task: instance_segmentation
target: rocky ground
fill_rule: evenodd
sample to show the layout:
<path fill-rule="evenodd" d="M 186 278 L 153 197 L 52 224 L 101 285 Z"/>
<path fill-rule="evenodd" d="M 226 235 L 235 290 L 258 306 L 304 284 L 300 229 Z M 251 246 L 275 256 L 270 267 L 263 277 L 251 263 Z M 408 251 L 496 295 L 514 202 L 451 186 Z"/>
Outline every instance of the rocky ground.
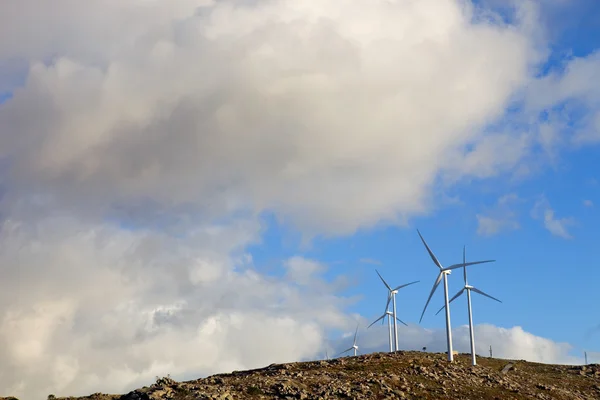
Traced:
<path fill-rule="evenodd" d="M 445 360 L 445 354 L 437 354 L 413 352 L 399 352 L 394 354 L 380 353 L 322 361 L 285 364 L 274 364 L 261 369 L 215 375 L 207 378 L 184 382 L 177 382 L 169 378 L 160 378 L 154 384 L 123 395 L 110 395 L 97 393 L 89 396 L 76 398 L 61 398 L 65 400 L 186 400 L 205 399 L 209 400 L 254 399 L 503 399 L 579 399 L 583 400 L 600 399 L 600 365 L 576 366 L 551 365 L 486 358 L 478 358 L 478 366 L 470 366 L 470 355 L 458 355 L 452 365 Z"/>

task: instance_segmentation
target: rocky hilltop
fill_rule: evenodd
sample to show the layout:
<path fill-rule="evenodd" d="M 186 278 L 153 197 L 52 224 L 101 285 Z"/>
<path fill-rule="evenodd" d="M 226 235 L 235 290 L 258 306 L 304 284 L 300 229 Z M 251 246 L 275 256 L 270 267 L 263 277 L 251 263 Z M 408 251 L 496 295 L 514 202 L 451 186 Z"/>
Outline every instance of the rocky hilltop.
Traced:
<path fill-rule="evenodd" d="M 184 382 L 177 382 L 169 378 L 160 378 L 152 385 L 121 395 L 95 394 L 80 398 L 69 397 L 62 400 L 197 400 L 268 399 L 503 399 L 579 399 L 583 400 L 600 399 L 600 365 L 576 366 L 552 365 L 478 357 L 478 366 L 470 366 L 470 356 L 465 354 L 458 355 L 453 363 L 448 363 L 442 353 L 398 352 L 393 354 L 380 353 L 322 361 L 281 364 L 275 364 L 260 369 L 215 375 L 207 378 Z"/>

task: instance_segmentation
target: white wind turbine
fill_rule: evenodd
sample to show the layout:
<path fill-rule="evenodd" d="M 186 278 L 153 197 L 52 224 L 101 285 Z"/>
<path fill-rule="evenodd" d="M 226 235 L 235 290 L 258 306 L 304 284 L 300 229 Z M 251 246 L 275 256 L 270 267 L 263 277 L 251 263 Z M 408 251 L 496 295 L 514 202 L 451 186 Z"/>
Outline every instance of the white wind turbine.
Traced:
<path fill-rule="evenodd" d="M 385 286 L 388 290 L 388 298 L 386 306 L 386 313 L 389 307 L 390 301 L 392 301 L 393 307 L 392 314 L 393 312 L 392 318 L 394 331 L 394 335 L 395 351 L 398 351 L 398 336 L 397 325 L 396 321 L 399 320 L 397 316 L 396 309 L 396 294 L 400 289 L 418 282 L 420 281 L 415 281 L 407 284 L 401 285 L 393 289 L 391 287 L 383 278 L 380 273 L 376 269 L 376 272 Z"/>
<path fill-rule="evenodd" d="M 446 315 L 446 327 L 447 341 L 448 361 L 452 362 L 453 360 L 451 327 L 449 302 L 448 295 L 448 288 L 447 277 L 451 272 L 451 270 L 472 265 L 490 262 L 495 260 L 478 261 L 451 265 L 450 267 L 444 268 L 431 250 L 418 230 L 417 231 L 431 258 L 434 263 L 440 270 L 424 308 L 419 322 L 421 322 L 428 305 L 435 291 L 443 278 L 444 284 L 444 291 Z"/>
<path fill-rule="evenodd" d="M 464 286 L 456 295 L 452 297 L 448 303 L 450 303 L 462 295 L 466 290 L 467 294 L 468 312 L 469 320 L 470 340 L 472 361 L 472 365 L 476 365 L 475 343 L 474 336 L 474 330 L 472 318 L 471 291 L 475 292 L 501 303 L 501 301 L 468 284 L 467 278 L 466 265 L 466 250 L 464 246 L 463 251 L 463 258 Z M 445 305 L 444 304 L 436 314 L 436 315 L 444 309 Z"/>
<path fill-rule="evenodd" d="M 343 351 L 336 356 L 336 358 L 343 354 L 344 354 L 352 350 L 354 350 L 354 356 L 357 356 L 358 347 L 357 344 L 357 333 L 359 325 L 357 323 L 357 325 L 353 341 L 353 345 L 349 348 Z"/>
<path fill-rule="evenodd" d="M 384 319 L 387 316 L 389 336 L 389 344 L 390 352 L 393 352 L 392 326 L 392 324 L 393 312 L 386 310 L 386 312 L 373 322 L 369 325 L 367 329 L 379 321 Z M 408 326 L 407 324 L 398 318 L 396 318 L 397 320 L 406 326 Z M 383 325 L 384 321 L 382 321 Z"/>

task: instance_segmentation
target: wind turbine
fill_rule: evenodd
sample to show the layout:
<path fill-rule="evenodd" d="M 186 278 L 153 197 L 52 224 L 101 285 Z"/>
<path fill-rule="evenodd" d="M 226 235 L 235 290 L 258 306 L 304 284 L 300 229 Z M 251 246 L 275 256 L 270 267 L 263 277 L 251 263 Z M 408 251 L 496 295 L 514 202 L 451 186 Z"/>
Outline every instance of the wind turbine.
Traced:
<path fill-rule="evenodd" d="M 420 233 L 421 232 L 417 229 L 419 235 L 431 258 L 434 263 L 440 270 L 424 308 L 419 322 L 421 322 L 428 305 L 432 297 L 443 278 L 444 284 L 444 291 L 446 314 L 446 327 L 447 341 L 448 361 L 453 362 L 452 343 L 451 325 L 450 316 L 450 312 L 448 296 L 448 288 L 447 277 L 451 272 L 451 270 L 472 265 L 490 262 L 495 260 L 478 261 L 451 265 L 450 267 L 444 268 L 429 247 Z"/>
<path fill-rule="evenodd" d="M 468 284 L 466 266 L 463 267 L 464 277 L 464 287 L 447 303 L 450 303 L 462 295 L 466 290 L 467 296 L 468 308 L 469 322 L 470 338 L 472 361 L 472 365 L 476 365 L 475 343 L 474 336 L 474 330 L 472 318 L 471 291 L 473 291 L 501 303 L 501 301 Z M 463 246 L 463 265 L 466 265 L 466 250 Z M 443 310 L 446 306 L 442 306 L 438 311 L 436 315 Z"/>
<path fill-rule="evenodd" d="M 357 335 L 357 333 L 359 325 L 357 323 L 357 325 L 354 337 L 353 344 L 351 347 L 343 351 L 336 356 L 336 358 L 343 354 L 348 352 L 349 351 L 354 350 L 354 356 L 357 356 L 358 347 L 356 343 Z"/>
<path fill-rule="evenodd" d="M 389 306 L 391 300 L 393 304 L 393 323 L 395 342 L 395 351 L 398 351 L 398 338 L 397 325 L 396 320 L 398 320 L 396 312 L 396 297 L 395 297 L 397 293 L 400 289 L 418 282 L 420 281 L 415 281 L 407 284 L 401 285 L 393 289 L 391 287 L 383 278 L 380 273 L 376 269 L 376 272 L 388 290 L 388 298 L 386 306 L 386 313 Z"/>
<path fill-rule="evenodd" d="M 369 325 L 367 329 L 379 321 L 382 320 L 382 324 L 384 323 L 383 319 L 387 316 L 388 323 L 389 337 L 389 342 L 390 352 L 393 352 L 392 331 L 392 322 L 391 320 L 393 316 L 393 312 L 386 310 L 385 313 Z M 398 318 L 396 318 L 397 320 L 406 326 L 408 326 L 407 324 Z"/>

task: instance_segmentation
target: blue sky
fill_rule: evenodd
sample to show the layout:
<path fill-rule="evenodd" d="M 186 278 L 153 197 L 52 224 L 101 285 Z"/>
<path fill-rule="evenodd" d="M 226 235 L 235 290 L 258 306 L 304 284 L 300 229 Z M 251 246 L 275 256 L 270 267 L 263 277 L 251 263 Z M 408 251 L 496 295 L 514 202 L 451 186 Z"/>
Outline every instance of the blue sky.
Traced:
<path fill-rule="evenodd" d="M 462 245 L 466 245 L 468 260 L 496 259 L 497 263 L 469 268 L 469 283 L 504 301 L 501 305 L 477 295 L 474 299 L 475 323 L 489 323 L 504 327 L 521 326 L 528 332 L 560 342 L 569 342 L 573 347 L 573 354 L 580 356 L 584 350 L 596 353 L 600 347 L 600 315 L 593 299 L 600 279 L 597 256 L 600 196 L 600 145 L 564 149 L 557 157 L 538 171 L 522 179 L 506 174 L 490 179 L 462 182 L 449 190 L 447 196 L 460 200 L 455 204 L 442 205 L 425 217 L 412 218 L 406 226 L 367 229 L 346 237 L 333 239 L 317 238 L 301 254 L 331 265 L 327 275 L 331 279 L 340 274 L 348 274 L 352 286 L 346 293 L 361 298 L 350 310 L 373 320 L 381 314 L 385 291 L 374 270 L 378 269 L 392 285 L 421 280 L 418 285 L 406 289 L 398 296 L 402 304 L 399 314 L 406 321 L 417 323 L 437 272 L 415 232 L 418 227 L 443 264 L 448 265 L 460 262 Z M 573 57 L 585 57 L 600 49 L 600 4 L 593 1 L 576 1 L 571 7 L 543 7 L 542 14 L 552 40 L 548 61 L 539 67 L 541 75 L 550 70 L 561 70 L 565 62 Z M 297 253 L 303 242 L 291 228 L 279 225 L 273 217 L 266 217 L 268 228 L 262 243 L 251 250 L 258 265 L 275 263 Z M 498 208 L 498 200 L 507 194 L 518 197 L 505 210 L 515 214 L 511 219 L 519 224 L 517 229 L 503 229 L 492 235 L 478 234 L 477 216 Z M 558 218 L 573 219 L 565 226 L 571 238 L 557 236 L 544 227 L 543 219 L 532 217 L 535 202 L 546 198 Z M 443 301 L 443 290 L 439 287 L 421 326 L 443 329 L 445 322 L 443 314 L 434 315 Z M 451 308 L 453 326 L 468 324 L 464 295 Z M 462 287 L 462 274 L 456 273 L 450 279 L 450 296 Z M 364 260 L 373 260 L 381 264 L 372 264 Z M 576 114 L 572 124 L 579 123 Z"/>
<path fill-rule="evenodd" d="M 392 285 L 421 280 L 398 294 L 399 317 L 411 325 L 400 330 L 402 348 L 444 351 L 444 315 L 434 315 L 443 302 L 440 286 L 419 326 L 418 321 L 437 272 L 417 234 L 418 228 L 444 266 L 460 262 L 465 245 L 468 260 L 496 259 L 496 263 L 470 267 L 468 282 L 504 302 L 474 296 L 473 308 L 479 354 L 493 343 L 495 356 L 553 363 L 582 363 L 584 351 L 600 363 L 600 318 L 594 296 L 600 276 L 596 252 L 600 222 L 600 4 L 591 0 L 474 1 L 442 0 L 331 0 L 319 2 L 226 0 L 207 5 L 200 0 L 156 1 L 141 7 L 130 2 L 10 0 L 0 3 L 0 128 L 0 341 L 14 344 L 0 350 L 0 388 L 24 400 L 46 396 L 128 391 L 162 375 L 189 378 L 289 361 L 316 359 L 348 347 L 357 319 L 363 328 L 383 312 L 385 290 L 374 271 L 376 267 Z M 455 349 L 468 349 L 466 300 L 462 298 L 451 305 Z M 359 332 L 361 352 L 387 349 L 385 326 Z M 463 285 L 459 270 L 449 278 L 451 296 Z"/>

